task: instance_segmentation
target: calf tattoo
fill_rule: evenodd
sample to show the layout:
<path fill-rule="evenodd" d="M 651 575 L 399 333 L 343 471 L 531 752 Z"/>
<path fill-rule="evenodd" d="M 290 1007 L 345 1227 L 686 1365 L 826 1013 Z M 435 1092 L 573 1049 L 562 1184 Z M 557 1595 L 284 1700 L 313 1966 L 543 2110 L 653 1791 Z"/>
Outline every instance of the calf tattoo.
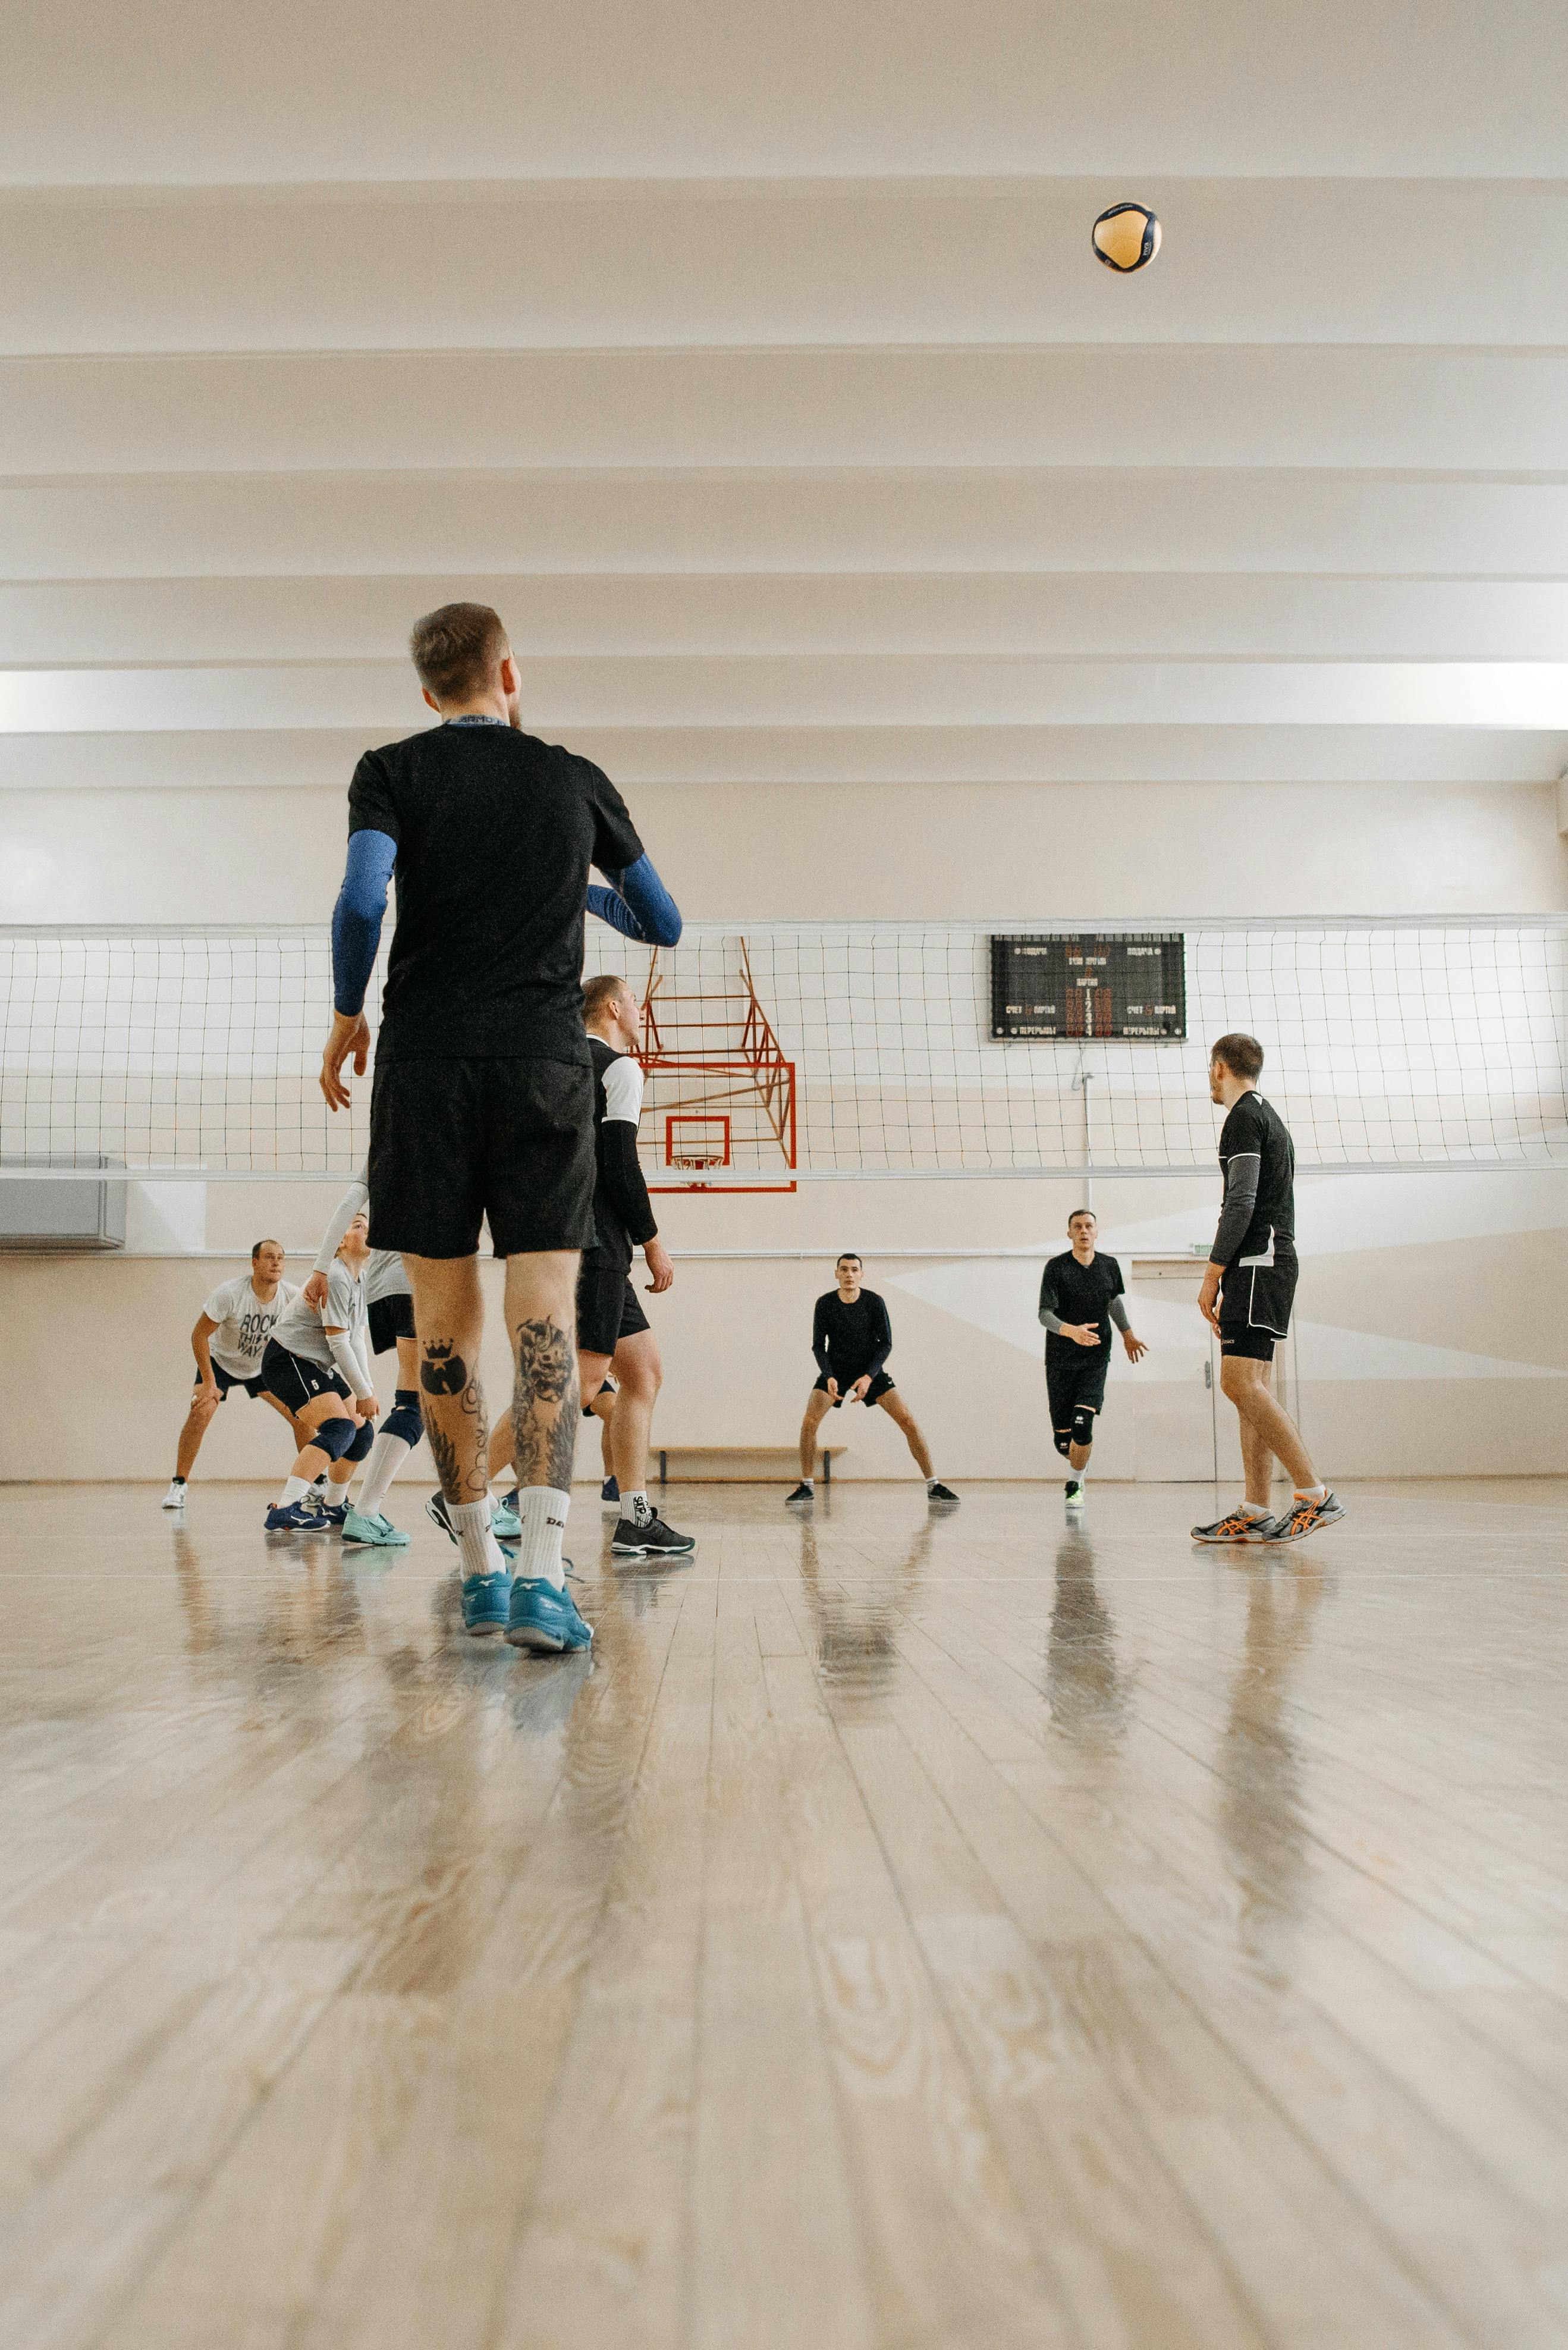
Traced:
<path fill-rule="evenodd" d="M 517 1369 L 514 1400 L 514 1470 L 521 1486 L 545 1485 L 563 1492 L 570 1489 L 576 1450 L 578 1389 L 576 1351 L 570 1332 L 550 1317 L 521 1322 L 517 1326 Z"/>
<path fill-rule="evenodd" d="M 421 1368 L 421 1386 L 432 1403 L 424 1414 L 425 1430 L 443 1494 L 450 1503 L 462 1504 L 484 1499 L 488 1492 L 487 1465 L 489 1430 L 483 1392 L 463 1359 L 451 1345 L 426 1341 Z"/>

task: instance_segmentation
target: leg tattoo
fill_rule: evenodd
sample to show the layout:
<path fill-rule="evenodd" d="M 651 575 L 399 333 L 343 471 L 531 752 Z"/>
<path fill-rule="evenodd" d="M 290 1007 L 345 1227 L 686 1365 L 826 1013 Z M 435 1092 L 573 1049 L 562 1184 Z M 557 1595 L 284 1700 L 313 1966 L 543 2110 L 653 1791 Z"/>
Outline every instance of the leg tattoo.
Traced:
<path fill-rule="evenodd" d="M 570 1490 L 576 1451 L 578 1387 L 576 1350 L 569 1332 L 549 1317 L 521 1322 L 517 1326 L 517 1366 L 514 1401 L 514 1468 L 521 1486 L 544 1485 L 566 1492 Z"/>
<path fill-rule="evenodd" d="M 438 1342 L 424 1343 L 420 1385 L 431 1402 L 422 1414 L 442 1492 L 449 1503 L 460 1504 L 483 1500 L 488 1492 L 489 1430 L 483 1391 L 462 1357 L 450 1346 Z"/>

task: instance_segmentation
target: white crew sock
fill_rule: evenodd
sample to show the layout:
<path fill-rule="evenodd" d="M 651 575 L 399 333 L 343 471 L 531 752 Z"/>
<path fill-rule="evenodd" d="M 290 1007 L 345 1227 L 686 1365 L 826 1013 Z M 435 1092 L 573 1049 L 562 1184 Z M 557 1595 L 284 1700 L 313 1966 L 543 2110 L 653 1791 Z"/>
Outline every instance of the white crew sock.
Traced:
<path fill-rule="evenodd" d="M 565 1575 L 562 1560 L 564 1534 L 570 1505 L 570 1494 L 556 1489 L 532 1486 L 521 1489 L 517 1507 L 522 1528 L 514 1573 L 519 1580 L 545 1579 L 557 1590 L 565 1589 Z"/>
<path fill-rule="evenodd" d="M 1326 1485 L 1321 1483 L 1303 1488 L 1293 1488 L 1293 1499 L 1319 1502 L 1325 1497 L 1327 1491 Z"/>
<path fill-rule="evenodd" d="M 649 1523 L 654 1513 L 649 1502 L 646 1490 L 627 1491 L 621 1497 L 623 1514 L 635 1525 L 641 1526 Z"/>
<path fill-rule="evenodd" d="M 1255 1504 L 1244 1500 L 1240 1506 L 1241 1514 L 1250 1519 L 1262 1519 L 1272 1514 L 1267 1506 Z"/>
<path fill-rule="evenodd" d="M 487 1498 L 477 1503 L 463 1504 L 449 1504 L 450 1517 L 458 1534 L 464 1576 L 508 1575 L 508 1563 L 490 1530 L 490 1504 Z"/>
<path fill-rule="evenodd" d="M 369 1455 L 355 1507 L 360 1516 L 372 1517 L 380 1513 L 381 1503 L 405 1458 L 412 1449 L 406 1440 L 395 1434 L 384 1433 L 378 1434 Z"/>
<path fill-rule="evenodd" d="M 809 1490 L 814 1488 L 814 1476 L 804 1474 L 800 1482 Z"/>
<path fill-rule="evenodd" d="M 1081 1468 L 1075 1468 L 1069 1462 L 1068 1472 L 1068 1482 L 1086 1485 L 1087 1476 L 1087 1464 Z"/>
<path fill-rule="evenodd" d="M 286 1482 L 278 1506 L 286 1507 L 296 1502 L 303 1500 L 311 1491 L 310 1481 L 292 1474 Z"/>

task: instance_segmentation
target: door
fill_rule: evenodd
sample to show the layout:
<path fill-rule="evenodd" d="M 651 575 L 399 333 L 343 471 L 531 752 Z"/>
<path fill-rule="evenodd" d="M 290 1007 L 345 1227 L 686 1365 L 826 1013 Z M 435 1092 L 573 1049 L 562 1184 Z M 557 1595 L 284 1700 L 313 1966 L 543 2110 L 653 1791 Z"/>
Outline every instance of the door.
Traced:
<path fill-rule="evenodd" d="M 1136 1433 L 1136 1474 L 1139 1481 L 1213 1482 L 1220 1471 L 1216 1450 L 1217 1351 L 1196 1304 L 1203 1268 L 1199 1262 L 1185 1259 L 1134 1265 L 1127 1297 L 1129 1319 L 1150 1350 L 1136 1369 L 1117 1357 L 1116 1408 L 1131 1402 Z"/>

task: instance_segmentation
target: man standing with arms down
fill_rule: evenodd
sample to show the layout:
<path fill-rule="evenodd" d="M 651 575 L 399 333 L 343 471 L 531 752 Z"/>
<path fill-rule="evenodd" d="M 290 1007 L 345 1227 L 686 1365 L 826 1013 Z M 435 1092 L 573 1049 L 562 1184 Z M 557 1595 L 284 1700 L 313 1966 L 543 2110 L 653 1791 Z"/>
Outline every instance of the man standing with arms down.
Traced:
<path fill-rule="evenodd" d="M 1196 1542 L 1295 1542 L 1345 1514 L 1336 1496 L 1319 1481 L 1295 1426 L 1269 1390 L 1274 1344 L 1287 1335 L 1297 1277 L 1293 1207 L 1294 1145 L 1278 1112 L 1256 1090 L 1265 1055 L 1255 1037 L 1232 1032 L 1210 1048 L 1210 1098 L 1228 1111 L 1219 1144 L 1225 1191 L 1220 1223 L 1199 1291 L 1199 1308 L 1220 1339 L 1222 1390 L 1238 1409 L 1245 1479 L 1245 1501 L 1213 1524 L 1192 1529 Z M 1272 1462 L 1276 1456 L 1293 1482 L 1290 1508 L 1276 1519 L 1272 1511 Z"/>
<path fill-rule="evenodd" d="M 544 1654 L 587 1647 L 593 1637 L 565 1587 L 563 1555 L 578 1410 L 574 1300 L 581 1250 L 594 1239 L 594 1079 L 583 1024 L 580 977 L 589 867 L 613 882 L 649 866 L 619 793 L 592 763 L 520 731 L 520 675 L 498 615 L 462 602 L 440 608 L 414 626 L 410 651 L 438 727 L 363 756 L 350 785 L 348 863 L 333 924 L 336 1013 L 320 1079 L 329 1107 L 347 1104 L 346 1063 L 364 1073 L 370 1040 L 362 1009 L 394 865 L 398 900 L 372 1096 L 369 1202 L 378 1245 L 400 1251 L 413 1288 L 423 1420 L 462 1555 L 464 1626 Z M 484 1216 L 497 1253 L 506 1258 L 505 1314 L 515 1368 L 513 1416 L 521 1527 L 515 1581 L 490 1528 L 486 1409 L 477 1374 L 483 1315 L 476 1251 Z"/>

